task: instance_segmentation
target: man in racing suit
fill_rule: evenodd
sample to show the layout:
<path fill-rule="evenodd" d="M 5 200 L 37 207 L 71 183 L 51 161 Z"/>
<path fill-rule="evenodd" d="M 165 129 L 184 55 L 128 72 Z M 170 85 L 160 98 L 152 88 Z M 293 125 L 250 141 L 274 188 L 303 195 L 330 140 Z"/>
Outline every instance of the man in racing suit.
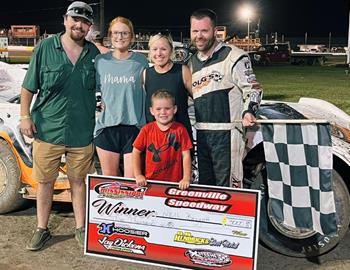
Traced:
<path fill-rule="evenodd" d="M 245 146 L 244 131 L 243 127 L 253 126 L 256 121 L 255 114 L 259 106 L 262 95 L 262 90 L 254 75 L 248 54 L 235 46 L 225 44 L 216 40 L 216 13 L 209 9 L 200 9 L 191 14 L 191 40 L 197 49 L 197 53 L 192 56 L 189 63 L 192 74 L 192 87 L 194 102 L 196 121 L 198 157 L 199 184 L 236 187 L 242 187 L 243 171 L 242 160 Z"/>

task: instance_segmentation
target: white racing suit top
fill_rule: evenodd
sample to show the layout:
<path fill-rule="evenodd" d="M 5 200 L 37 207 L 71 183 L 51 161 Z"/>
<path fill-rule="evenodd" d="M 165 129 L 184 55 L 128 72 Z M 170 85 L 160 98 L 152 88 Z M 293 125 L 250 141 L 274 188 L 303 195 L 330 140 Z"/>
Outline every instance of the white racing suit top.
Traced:
<path fill-rule="evenodd" d="M 226 130 L 231 132 L 230 140 L 231 154 L 231 160 L 227 162 L 231 169 L 230 174 L 230 182 L 227 186 L 236 187 L 242 187 L 243 171 L 242 160 L 244 152 L 245 142 L 243 128 L 241 121 L 244 114 L 249 112 L 255 115 L 261 100 L 262 94 L 262 90 L 253 72 L 251 62 L 246 52 L 232 45 L 228 45 L 223 43 L 219 43 L 214 50 L 211 56 L 204 60 L 201 60 L 198 52 L 190 58 L 189 66 L 192 72 L 192 89 L 194 101 L 196 122 L 195 127 L 198 130 Z"/>

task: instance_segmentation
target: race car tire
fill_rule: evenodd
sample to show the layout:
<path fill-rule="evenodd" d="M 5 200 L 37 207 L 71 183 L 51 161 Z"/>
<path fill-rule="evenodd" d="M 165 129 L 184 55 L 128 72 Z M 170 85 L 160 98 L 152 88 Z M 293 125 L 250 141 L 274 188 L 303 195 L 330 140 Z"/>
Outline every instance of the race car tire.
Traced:
<path fill-rule="evenodd" d="M 336 246 L 344 236 L 349 228 L 350 218 L 350 199 L 348 190 L 345 183 L 340 175 L 333 169 L 333 188 L 335 200 L 336 214 L 338 226 L 338 236 L 327 236 L 315 233 L 304 238 L 294 237 L 293 238 L 289 237 L 285 234 L 281 233 L 281 230 L 277 230 L 275 226 L 268 213 L 269 201 L 266 182 L 266 171 L 264 168 L 257 176 L 250 188 L 261 190 L 260 228 L 259 232 L 260 234 L 259 239 L 268 247 L 277 252 L 288 256 L 297 257 L 312 257 L 319 256 L 327 252 Z"/>
<path fill-rule="evenodd" d="M 21 173 L 15 156 L 11 150 L 8 144 L 5 140 L 0 139 L 0 214 L 4 214 L 10 212 L 15 211 L 21 208 L 25 205 L 26 201 L 19 192 L 22 185 L 20 178 Z"/>

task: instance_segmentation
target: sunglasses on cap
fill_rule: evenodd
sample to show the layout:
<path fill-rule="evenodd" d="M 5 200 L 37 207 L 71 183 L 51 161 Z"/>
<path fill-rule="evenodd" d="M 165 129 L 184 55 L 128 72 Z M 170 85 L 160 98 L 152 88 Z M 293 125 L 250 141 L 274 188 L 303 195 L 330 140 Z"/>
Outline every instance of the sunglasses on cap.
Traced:
<path fill-rule="evenodd" d="M 93 13 L 90 11 L 84 8 L 79 7 L 75 7 L 68 10 L 69 11 L 73 11 L 75 14 L 80 15 L 86 16 L 87 18 L 92 19 L 93 17 Z M 72 16 L 74 16 L 73 14 Z"/>

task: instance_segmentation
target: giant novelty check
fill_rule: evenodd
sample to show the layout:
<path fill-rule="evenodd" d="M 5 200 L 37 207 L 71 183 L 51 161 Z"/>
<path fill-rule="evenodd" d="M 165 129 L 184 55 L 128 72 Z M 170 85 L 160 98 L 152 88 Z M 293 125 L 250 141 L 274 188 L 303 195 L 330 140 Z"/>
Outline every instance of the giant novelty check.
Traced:
<path fill-rule="evenodd" d="M 146 187 L 138 187 L 134 181 L 122 178 L 88 175 L 87 210 L 87 226 L 85 246 L 85 254 L 125 260 L 182 269 L 237 269 L 241 270 L 256 269 L 256 262 L 258 243 L 258 230 L 260 202 L 260 191 L 193 185 L 187 190 L 181 191 L 177 185 L 154 181 L 148 181 Z"/>

